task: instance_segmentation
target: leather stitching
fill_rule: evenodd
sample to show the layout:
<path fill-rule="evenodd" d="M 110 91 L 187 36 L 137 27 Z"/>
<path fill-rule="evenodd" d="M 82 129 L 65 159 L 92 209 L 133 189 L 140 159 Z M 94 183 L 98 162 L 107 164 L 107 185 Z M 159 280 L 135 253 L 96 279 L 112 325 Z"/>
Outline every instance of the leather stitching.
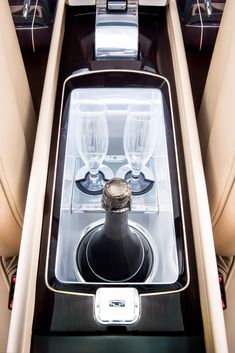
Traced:
<path fill-rule="evenodd" d="M 234 186 L 235 168 L 235 158 L 234 156 L 232 166 L 229 173 L 228 172 L 228 177 L 220 197 L 218 201 L 218 204 L 211 218 L 212 218 L 212 224 L 214 228 L 218 223 L 222 215 L 223 211 L 226 206 L 226 204 L 230 195 L 231 191 Z"/>
<path fill-rule="evenodd" d="M 3 264 L 2 257 L 0 257 L 0 270 L 4 279 L 4 281 L 9 291 L 10 288 L 10 285 L 8 276 L 6 272 L 5 267 Z"/>
<path fill-rule="evenodd" d="M 233 257 L 233 261 L 231 267 L 230 265 L 229 271 L 227 277 L 227 281 L 226 279 L 225 285 L 226 291 L 228 287 L 232 277 L 233 277 L 233 275 L 235 268 L 235 257 Z"/>
<path fill-rule="evenodd" d="M 4 172 L 4 167 L 3 169 L 2 160 L 0 156 L 0 184 L 2 187 L 4 194 L 6 195 L 6 199 L 11 210 L 13 216 L 17 224 L 21 229 L 22 227 L 23 220 L 22 218 L 19 211 L 13 196 L 8 182 L 6 176 Z"/>

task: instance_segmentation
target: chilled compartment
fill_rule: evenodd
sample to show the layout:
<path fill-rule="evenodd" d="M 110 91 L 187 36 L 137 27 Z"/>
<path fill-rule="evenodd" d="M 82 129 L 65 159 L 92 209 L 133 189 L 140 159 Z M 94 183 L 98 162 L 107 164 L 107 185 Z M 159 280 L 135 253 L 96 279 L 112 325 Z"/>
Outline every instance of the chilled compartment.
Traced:
<path fill-rule="evenodd" d="M 172 149 L 175 153 L 174 137 L 169 86 L 166 80 L 156 75 L 151 75 L 150 80 L 160 81 L 164 88 L 152 87 L 75 87 L 68 90 L 65 83 L 65 92 L 61 116 L 60 144 L 54 205 L 54 217 L 59 220 L 56 231 L 56 250 L 49 252 L 55 280 L 52 285 L 73 288 L 76 292 L 85 285 L 92 288 L 102 285 L 124 285 L 128 283 L 139 286 L 151 286 L 151 290 L 170 289 L 180 289 L 186 279 L 182 274 L 187 272 L 187 256 L 184 247 L 184 238 L 183 227 L 176 224 L 183 221 L 178 186 L 177 161 L 172 159 Z M 88 262 L 87 255 L 82 258 L 83 247 L 88 248 L 87 244 L 96 241 L 95 235 L 104 224 L 105 213 L 102 207 L 102 186 L 113 178 L 120 178 L 128 183 L 132 191 L 129 215 L 129 226 L 141 241 L 141 246 L 151 252 L 151 265 L 144 277 L 132 276 L 118 280 L 118 276 L 114 273 L 106 279 L 101 276 L 84 275 L 81 264 Z M 79 79 L 79 75 L 68 80 L 68 82 Z M 141 184 L 136 192 L 136 181 Z M 106 265 L 104 256 L 102 260 L 104 269 Z M 55 227 L 52 223 L 52 233 L 54 234 Z M 94 268 L 91 273 L 96 273 Z"/>

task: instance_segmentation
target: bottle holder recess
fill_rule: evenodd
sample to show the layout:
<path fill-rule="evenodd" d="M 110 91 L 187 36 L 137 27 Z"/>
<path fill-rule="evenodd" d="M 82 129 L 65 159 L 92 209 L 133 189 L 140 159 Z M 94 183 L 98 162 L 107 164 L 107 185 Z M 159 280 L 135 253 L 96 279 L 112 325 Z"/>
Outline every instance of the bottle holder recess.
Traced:
<path fill-rule="evenodd" d="M 94 99 L 105 104 L 109 136 L 108 150 L 101 167 L 101 171 L 107 180 L 113 177 L 124 177 L 130 168 L 124 152 L 123 137 L 128 107 L 137 102 L 152 103 L 157 109 L 157 125 L 156 142 L 153 154 L 142 171 L 146 178 L 153 181 L 153 187 L 147 192 L 141 195 L 132 195 L 132 204 L 129 219 L 130 226 L 141 232 L 149 243 L 153 252 L 153 263 L 152 270 L 145 282 L 136 283 L 128 282 L 134 285 L 155 292 L 181 289 L 185 284 L 187 264 L 187 257 L 184 246 L 184 234 L 179 232 L 179 227 L 175 228 L 176 222 L 182 221 L 178 184 L 179 180 L 171 179 L 177 175 L 176 158 L 172 159 L 172 151 L 174 147 L 169 86 L 165 79 L 154 75 L 146 76 L 155 82 L 155 87 L 124 87 L 120 84 L 109 87 L 80 87 L 77 83 L 71 88 L 71 82 L 79 81 L 79 76 L 70 78 L 65 84 L 64 95 L 62 105 L 61 124 L 52 223 L 48 246 L 48 269 L 47 278 L 48 284 L 51 288 L 79 292 L 89 292 L 98 287 L 103 286 L 113 285 L 113 281 L 109 283 L 99 282 L 93 283 L 85 282 L 78 269 L 76 256 L 78 247 L 82 238 L 94 227 L 102 225 L 104 218 L 104 211 L 101 206 L 101 195 L 90 195 L 77 188 L 76 181 L 84 177 L 88 171 L 79 153 L 77 142 L 76 128 L 79 117 L 78 106 L 83 102 Z M 87 74 L 87 81 L 93 75 Z M 127 283 L 117 283 L 122 286 Z M 164 85 L 165 89 L 158 89 Z M 52 241 L 56 240 L 52 248 Z"/>

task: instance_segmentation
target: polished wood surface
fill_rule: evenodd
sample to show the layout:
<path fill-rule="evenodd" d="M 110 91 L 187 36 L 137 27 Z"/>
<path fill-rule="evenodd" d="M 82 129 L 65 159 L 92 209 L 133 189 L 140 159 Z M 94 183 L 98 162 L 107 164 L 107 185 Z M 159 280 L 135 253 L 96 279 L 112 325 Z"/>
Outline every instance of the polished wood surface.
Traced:
<path fill-rule="evenodd" d="M 53 311 L 51 330 L 57 332 L 65 331 L 70 332 L 101 332 L 126 333 L 130 332 L 134 333 L 165 332 L 184 332 L 184 324 L 181 310 L 180 295 L 176 294 L 177 295 L 166 295 L 154 297 L 141 297 L 141 319 L 132 325 L 124 327 L 113 327 L 99 324 L 94 318 L 93 307 L 93 297 L 83 297 L 79 298 L 75 296 L 59 295 L 55 297 L 54 307 L 58 310 Z"/>

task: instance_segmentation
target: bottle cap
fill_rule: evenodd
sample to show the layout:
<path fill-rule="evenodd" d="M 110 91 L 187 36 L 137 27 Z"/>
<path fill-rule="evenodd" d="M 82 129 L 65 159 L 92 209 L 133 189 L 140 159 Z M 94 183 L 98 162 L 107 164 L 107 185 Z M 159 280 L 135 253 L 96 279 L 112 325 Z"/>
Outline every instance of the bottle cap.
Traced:
<path fill-rule="evenodd" d="M 121 213 L 130 210 L 131 206 L 131 189 L 128 183 L 124 180 L 120 178 L 114 178 L 106 182 L 106 183 L 103 190 L 102 205 L 102 207 L 108 211 L 113 212 Z"/>

